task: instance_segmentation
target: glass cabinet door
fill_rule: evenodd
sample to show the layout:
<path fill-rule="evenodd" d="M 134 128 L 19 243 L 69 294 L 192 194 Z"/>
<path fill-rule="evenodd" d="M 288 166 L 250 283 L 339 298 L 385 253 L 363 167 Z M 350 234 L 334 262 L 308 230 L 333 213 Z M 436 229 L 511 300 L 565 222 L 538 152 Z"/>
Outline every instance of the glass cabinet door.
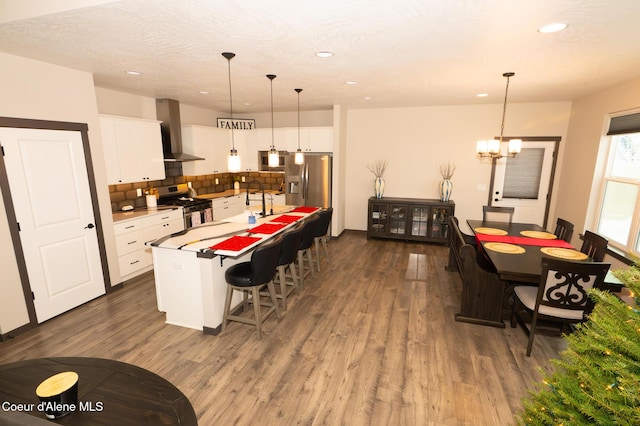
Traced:
<path fill-rule="evenodd" d="M 412 208 L 411 223 L 411 236 L 417 236 L 426 237 L 428 229 L 428 223 L 430 208 L 428 207 L 419 207 L 415 206 Z"/>
<path fill-rule="evenodd" d="M 370 232 L 384 234 L 386 230 L 387 216 L 387 204 L 381 204 L 373 203 L 371 206 L 371 217 L 369 218 L 371 226 Z"/>
<path fill-rule="evenodd" d="M 448 218 L 451 214 L 451 207 L 433 207 L 431 210 L 431 224 L 430 237 L 438 239 L 447 239 L 449 234 L 448 223 Z"/>
<path fill-rule="evenodd" d="M 389 233 L 396 235 L 404 235 L 407 221 L 407 207 L 404 205 L 393 205 L 393 203 L 390 207 Z"/>

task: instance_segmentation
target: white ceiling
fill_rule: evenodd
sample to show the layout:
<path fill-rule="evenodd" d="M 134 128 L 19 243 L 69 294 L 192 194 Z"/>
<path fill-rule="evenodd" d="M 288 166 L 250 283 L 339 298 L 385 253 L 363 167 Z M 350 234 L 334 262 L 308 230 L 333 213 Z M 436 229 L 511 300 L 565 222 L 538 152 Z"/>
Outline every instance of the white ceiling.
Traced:
<path fill-rule="evenodd" d="M 503 103 L 505 80 L 501 75 L 509 70 L 516 73 L 509 86 L 509 102 L 567 101 L 640 77 L 640 0 L 220 0 L 128 0 L 112 2 L 96 0 L 0 1 L 0 51 L 91 72 L 97 86 L 158 98 L 171 98 L 187 104 L 229 111 L 227 61 L 220 54 L 228 50 L 238 55 L 231 61 L 234 113 L 264 112 L 270 110 L 270 84 L 265 74 L 277 74 L 273 84 L 274 110 L 278 111 L 297 109 L 296 87 L 304 88 L 300 96 L 301 110 L 330 109 L 334 104 L 349 108 L 366 108 L 491 103 Z M 537 27 L 560 20 L 570 26 L 560 33 L 538 34 Z M 314 55 L 319 50 L 330 50 L 336 54 L 327 60 Z M 144 73 L 136 78 L 126 74 L 125 69 Z M 485 98 L 476 98 L 481 91 L 490 94 Z M 197 93 L 202 90 L 210 91 L 209 96 Z M 357 81 L 358 85 L 346 85 L 349 80 Z"/>

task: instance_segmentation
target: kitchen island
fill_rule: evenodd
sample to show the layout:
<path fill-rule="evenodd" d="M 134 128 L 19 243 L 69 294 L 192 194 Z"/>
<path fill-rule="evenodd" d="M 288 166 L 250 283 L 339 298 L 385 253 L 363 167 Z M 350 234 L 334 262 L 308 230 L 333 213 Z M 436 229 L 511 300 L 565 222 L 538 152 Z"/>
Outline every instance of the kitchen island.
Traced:
<path fill-rule="evenodd" d="M 250 260 L 253 249 L 260 244 L 271 239 L 319 209 L 315 208 L 288 206 L 278 206 L 273 215 L 262 218 L 256 217 L 256 224 L 249 224 L 247 212 L 221 221 L 209 223 L 194 227 L 158 240 L 152 243 L 153 261 L 158 309 L 166 314 L 166 323 L 201 330 L 208 334 L 218 334 L 221 329 L 226 292 L 225 272 L 231 265 Z M 241 294 L 235 294 L 232 303 L 232 307 L 239 305 L 242 300 Z"/>

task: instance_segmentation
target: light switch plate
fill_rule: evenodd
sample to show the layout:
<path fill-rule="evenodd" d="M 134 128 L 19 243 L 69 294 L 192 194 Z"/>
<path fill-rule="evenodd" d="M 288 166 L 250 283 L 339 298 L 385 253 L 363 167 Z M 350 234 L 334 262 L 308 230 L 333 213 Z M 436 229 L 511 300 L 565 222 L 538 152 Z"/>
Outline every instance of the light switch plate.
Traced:
<path fill-rule="evenodd" d="M 137 197 L 141 197 L 142 195 L 142 190 L 141 188 L 137 188 L 136 191 L 136 193 Z"/>

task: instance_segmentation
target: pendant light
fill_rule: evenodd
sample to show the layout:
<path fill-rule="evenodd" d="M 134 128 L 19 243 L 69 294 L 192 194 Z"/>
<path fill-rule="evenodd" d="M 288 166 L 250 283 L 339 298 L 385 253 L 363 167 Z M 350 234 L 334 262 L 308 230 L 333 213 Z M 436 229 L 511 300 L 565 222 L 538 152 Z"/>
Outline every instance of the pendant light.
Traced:
<path fill-rule="evenodd" d="M 493 140 L 481 140 L 477 142 L 477 153 L 480 158 L 487 157 L 499 159 L 505 156 L 499 151 L 503 141 L 504 125 L 506 113 L 508 91 L 509 85 L 509 79 L 516 74 L 512 72 L 507 72 L 502 75 L 507 78 L 503 108 L 502 120 L 499 140 L 491 139 Z M 512 157 L 521 152 L 522 139 L 511 139 L 509 141 L 508 154 L 506 155 Z"/>
<path fill-rule="evenodd" d="M 227 170 L 230 172 L 239 172 L 241 165 L 240 157 L 237 152 L 235 148 L 234 134 L 233 111 L 232 95 L 231 78 L 230 61 L 235 57 L 235 54 L 230 52 L 225 52 L 221 54 L 227 59 L 228 63 L 229 98 L 230 108 L 231 134 L 232 148 L 228 157 L 227 166 Z"/>
<path fill-rule="evenodd" d="M 294 160 L 295 164 L 300 165 L 304 163 L 304 155 L 301 149 L 300 144 L 300 93 L 303 89 L 299 88 L 295 88 L 297 89 L 293 89 L 297 92 L 298 96 L 298 105 L 297 109 L 298 117 L 298 147 L 295 154 Z"/>
<path fill-rule="evenodd" d="M 269 74 L 265 76 L 270 80 L 271 84 L 271 118 L 272 144 L 269 152 L 268 159 L 268 167 L 279 167 L 279 156 L 277 150 L 275 149 L 274 138 L 274 120 L 273 97 L 273 80 L 277 75 Z"/>

